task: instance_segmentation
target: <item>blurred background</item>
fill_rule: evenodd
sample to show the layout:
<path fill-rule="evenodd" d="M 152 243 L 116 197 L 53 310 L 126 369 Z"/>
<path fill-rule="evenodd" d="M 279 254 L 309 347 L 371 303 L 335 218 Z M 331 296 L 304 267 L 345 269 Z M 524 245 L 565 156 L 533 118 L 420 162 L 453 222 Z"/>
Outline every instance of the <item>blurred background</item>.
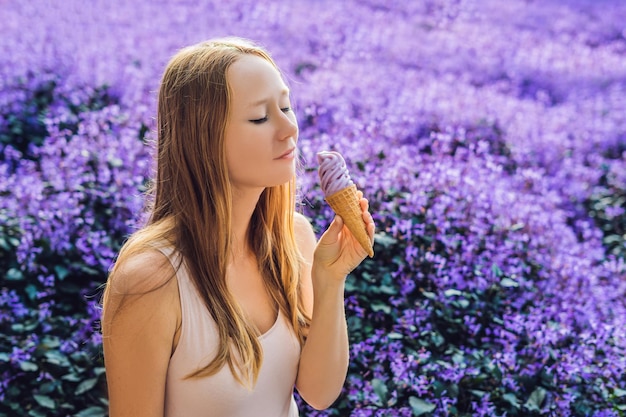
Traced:
<path fill-rule="evenodd" d="M 141 223 L 144 190 L 152 169 L 156 93 L 165 63 L 180 48 L 209 38 L 234 35 L 253 39 L 267 48 L 283 70 L 291 89 L 300 128 L 299 146 L 302 162 L 299 209 L 310 218 L 319 234 L 332 218 L 319 187 L 314 154 L 331 148 L 344 154 L 354 179 L 370 201 L 378 227 L 374 259 L 368 259 L 348 279 L 346 298 L 352 361 L 343 394 L 329 410 L 315 411 L 299 400 L 301 416 L 626 416 L 626 307 L 626 3 L 620 0 L 456 0 L 134 1 L 0 1 L 0 333 L 0 416 L 106 416 L 107 404 L 99 325 L 101 288 L 123 240 Z"/>

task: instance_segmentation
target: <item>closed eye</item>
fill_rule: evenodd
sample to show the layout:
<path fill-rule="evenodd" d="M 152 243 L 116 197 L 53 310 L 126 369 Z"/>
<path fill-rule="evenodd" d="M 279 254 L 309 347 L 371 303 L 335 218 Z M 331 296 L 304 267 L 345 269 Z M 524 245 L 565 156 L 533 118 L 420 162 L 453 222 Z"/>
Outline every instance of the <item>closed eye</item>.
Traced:
<path fill-rule="evenodd" d="M 268 116 L 266 116 L 262 118 L 249 120 L 252 123 L 257 124 L 261 124 L 267 121 L 268 120 Z M 290 107 L 285 107 L 280 110 L 284 113 L 288 113 L 292 111 L 292 108 Z"/>
<path fill-rule="evenodd" d="M 255 124 L 261 124 L 267 121 L 268 119 L 268 118 L 266 115 L 265 117 L 258 119 L 254 119 L 249 121 Z"/>

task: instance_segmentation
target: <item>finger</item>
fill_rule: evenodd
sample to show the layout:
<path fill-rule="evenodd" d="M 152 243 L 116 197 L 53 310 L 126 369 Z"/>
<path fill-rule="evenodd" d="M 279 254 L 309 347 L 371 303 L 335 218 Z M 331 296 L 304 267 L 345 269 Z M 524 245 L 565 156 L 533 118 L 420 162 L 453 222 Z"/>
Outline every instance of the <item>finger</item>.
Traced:
<path fill-rule="evenodd" d="M 373 237 L 375 232 L 375 225 L 374 220 L 370 212 L 364 212 L 363 215 L 363 220 L 366 226 L 366 230 L 372 241 L 373 241 Z"/>
<path fill-rule="evenodd" d="M 374 242 L 375 230 L 376 227 L 372 217 L 370 215 L 370 218 L 371 222 L 367 224 L 367 230 L 371 241 Z"/>
<path fill-rule="evenodd" d="M 362 211 L 367 211 L 369 208 L 369 201 L 365 198 L 360 198 L 359 203 Z"/>
<path fill-rule="evenodd" d="M 373 221 L 373 219 L 370 212 L 366 209 L 365 208 L 362 212 L 362 217 L 364 222 L 367 224 Z"/>

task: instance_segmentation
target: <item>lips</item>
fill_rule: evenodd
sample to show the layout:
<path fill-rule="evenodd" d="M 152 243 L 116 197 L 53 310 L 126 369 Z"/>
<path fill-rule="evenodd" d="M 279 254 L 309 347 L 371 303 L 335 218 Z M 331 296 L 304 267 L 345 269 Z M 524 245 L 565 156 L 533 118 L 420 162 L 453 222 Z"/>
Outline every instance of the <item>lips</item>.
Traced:
<path fill-rule="evenodd" d="M 278 157 L 275 159 L 284 159 L 291 158 L 294 156 L 295 152 L 295 147 L 292 147 L 287 150 L 282 154 Z"/>

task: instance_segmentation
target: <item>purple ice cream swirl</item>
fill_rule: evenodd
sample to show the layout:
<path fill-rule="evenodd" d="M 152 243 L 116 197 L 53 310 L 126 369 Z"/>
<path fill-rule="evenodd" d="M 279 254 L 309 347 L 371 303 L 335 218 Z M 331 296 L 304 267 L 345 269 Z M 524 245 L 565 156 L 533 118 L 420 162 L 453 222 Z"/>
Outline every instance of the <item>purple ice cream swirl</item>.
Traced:
<path fill-rule="evenodd" d="M 345 160 L 340 153 L 333 151 L 323 151 L 317 153 L 317 158 L 319 163 L 319 167 L 318 171 L 322 190 L 325 196 L 329 196 L 353 184 L 346 166 Z"/>

